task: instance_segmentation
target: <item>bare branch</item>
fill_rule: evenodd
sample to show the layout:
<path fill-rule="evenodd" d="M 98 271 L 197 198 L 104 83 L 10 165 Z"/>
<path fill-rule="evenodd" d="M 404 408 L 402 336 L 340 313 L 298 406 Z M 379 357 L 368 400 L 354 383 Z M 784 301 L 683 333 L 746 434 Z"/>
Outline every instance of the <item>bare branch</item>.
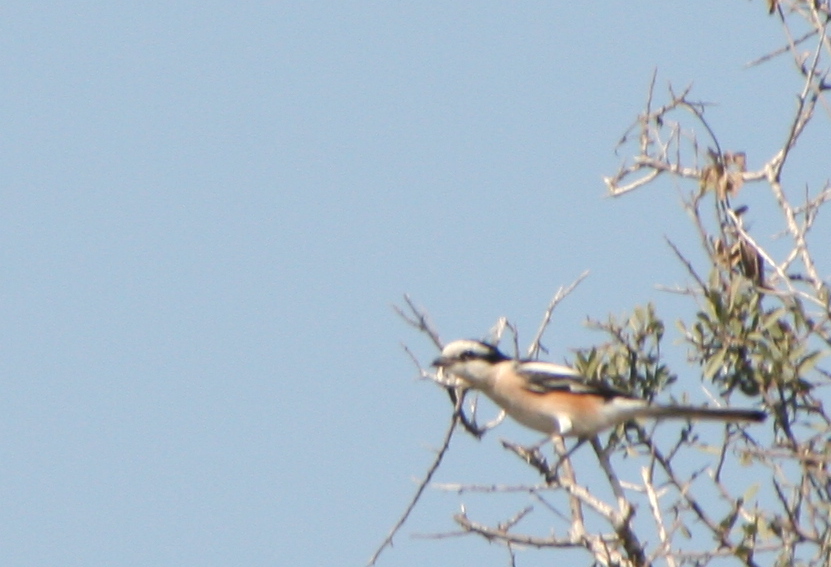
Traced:
<path fill-rule="evenodd" d="M 536 358 L 541 350 L 548 352 L 542 347 L 541 343 L 542 337 L 550 323 L 553 312 L 557 305 L 571 293 L 588 275 L 590 271 L 586 270 L 573 282 L 565 288 L 561 286 L 557 291 L 548 306 L 543 317 L 542 321 L 532 342 L 527 351 L 527 358 Z"/>
<path fill-rule="evenodd" d="M 583 547 L 583 542 L 572 537 L 562 537 L 560 538 L 553 536 L 547 538 L 516 534 L 512 534 L 503 529 L 490 527 L 486 525 L 470 520 L 464 511 L 454 516 L 454 520 L 466 531 L 478 534 L 484 537 L 490 541 L 499 541 L 503 543 L 511 543 L 519 545 L 541 548 L 551 547 L 558 548 L 568 548 Z"/>
<path fill-rule="evenodd" d="M 671 553 L 671 546 L 664 520 L 658 500 L 658 493 L 655 489 L 653 479 L 652 468 L 648 467 L 642 467 L 641 473 L 649 504 L 656 526 L 661 544 L 660 548 L 655 551 L 665 557 L 669 567 L 676 567 L 677 563 Z"/>
<path fill-rule="evenodd" d="M 800 37 L 794 40 L 792 44 L 788 44 L 783 46 L 745 64 L 745 68 L 750 68 L 767 62 L 780 55 L 790 52 L 792 48 L 817 35 L 817 31 L 815 30 L 810 30 Z"/>
<path fill-rule="evenodd" d="M 383 550 L 388 546 L 393 546 L 393 539 L 396 534 L 404 524 L 417 504 L 423 492 L 438 469 L 440 464 L 450 445 L 450 441 L 457 425 L 459 413 L 458 409 L 452 416 L 441 447 L 435 457 L 425 476 L 419 484 L 413 497 L 402 515 L 390 531 L 388 535 L 377 549 L 370 559 L 367 565 L 371 566 L 375 564 Z"/>
<path fill-rule="evenodd" d="M 429 337 L 436 348 L 440 350 L 444 347 L 437 332 L 432 325 L 426 312 L 417 307 L 413 302 L 408 294 L 404 294 L 404 299 L 410 311 L 410 314 L 405 313 L 403 309 L 395 305 L 391 306 L 394 310 L 404 321 Z"/>

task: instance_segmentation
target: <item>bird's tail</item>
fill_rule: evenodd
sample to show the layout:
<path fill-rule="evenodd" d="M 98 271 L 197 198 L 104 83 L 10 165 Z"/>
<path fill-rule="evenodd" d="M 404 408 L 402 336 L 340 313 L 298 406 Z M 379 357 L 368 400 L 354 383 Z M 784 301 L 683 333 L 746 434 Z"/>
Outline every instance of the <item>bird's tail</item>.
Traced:
<path fill-rule="evenodd" d="M 767 416 L 765 412 L 757 410 L 743 409 L 711 408 L 701 408 L 686 406 L 651 405 L 638 409 L 638 417 L 649 417 L 657 419 L 672 419 L 705 420 L 732 422 L 763 422 Z"/>

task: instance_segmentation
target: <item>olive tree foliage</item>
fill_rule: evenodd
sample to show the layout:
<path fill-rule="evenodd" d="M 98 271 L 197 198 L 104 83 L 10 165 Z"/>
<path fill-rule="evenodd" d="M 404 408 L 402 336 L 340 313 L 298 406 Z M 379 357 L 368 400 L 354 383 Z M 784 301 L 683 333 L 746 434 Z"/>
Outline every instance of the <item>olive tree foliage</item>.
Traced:
<path fill-rule="evenodd" d="M 604 179 L 611 196 L 621 197 L 671 177 L 687 196 L 683 204 L 698 235 L 696 261 L 671 240 L 668 249 L 687 269 L 690 285 L 671 290 L 688 298 L 690 316 L 672 325 L 674 338 L 680 336 L 692 364 L 699 366 L 714 405 L 759 405 L 770 415 L 764 426 L 725 426 L 719 440 L 699 438 L 695 424 L 684 425 L 676 439 L 657 438 L 651 425 L 630 423 L 590 443 L 609 486 L 586 486 L 567 457 L 558 468 L 541 448 L 502 443 L 537 473 L 539 483 L 519 486 L 437 485 L 431 482 L 455 430 L 481 436 L 495 424 L 479 424 L 468 394 L 420 365 L 421 374 L 447 390 L 453 409 L 444 443 L 412 502 L 370 563 L 391 541 L 427 486 L 459 493 L 510 494 L 517 498 L 516 510 L 497 523 L 487 523 L 463 509 L 453 517 L 460 530 L 451 535 L 474 535 L 507 548 L 507 564 L 516 565 L 518 549 L 573 548 L 587 554 L 585 563 L 605 566 L 688 565 L 831 565 L 831 416 L 825 405 L 831 374 L 822 368 L 831 346 L 830 290 L 815 252 L 828 252 L 831 242 L 812 241 L 811 232 L 831 194 L 831 183 L 816 188 L 784 181 L 799 178 L 799 172 L 787 170 L 795 152 L 803 151 L 831 168 L 831 148 L 800 147 L 800 139 L 809 127 L 831 132 L 831 33 L 831 4 L 827 1 L 767 0 L 766 9 L 781 22 L 784 46 L 753 63 L 763 64 L 776 57 L 791 58 L 795 72 L 777 88 L 791 89 L 795 95 L 780 147 L 753 171 L 742 149 L 724 147 L 706 117 L 706 105 L 692 98 L 691 89 L 657 89 L 654 76 L 643 109 L 616 149 L 626 157 L 620 169 Z M 601 345 L 576 352 L 574 364 L 589 380 L 601 380 L 650 400 L 674 382 L 677 376 L 661 356 L 668 326 L 651 305 L 634 308 L 631 314 L 589 323 L 605 335 Z M 742 190 L 767 194 L 779 216 L 780 234 L 755 234 L 749 225 L 755 211 L 734 204 Z M 511 352 L 534 359 L 543 350 L 542 337 L 557 305 L 580 280 L 555 295 L 529 348 L 521 353 L 513 326 L 503 318 L 492 331 L 492 341 L 515 339 Z M 424 313 L 408 299 L 399 313 L 440 347 L 444 344 Z M 566 445 L 555 439 L 554 450 L 564 456 Z M 556 565 L 556 556 L 536 558 Z"/>

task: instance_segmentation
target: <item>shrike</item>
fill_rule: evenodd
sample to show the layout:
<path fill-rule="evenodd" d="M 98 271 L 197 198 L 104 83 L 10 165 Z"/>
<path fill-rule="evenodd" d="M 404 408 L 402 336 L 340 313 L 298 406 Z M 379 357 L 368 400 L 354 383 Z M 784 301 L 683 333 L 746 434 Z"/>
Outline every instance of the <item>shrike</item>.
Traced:
<path fill-rule="evenodd" d="M 711 420 L 729 422 L 762 422 L 767 415 L 762 411 L 745 409 L 702 408 L 687 406 L 654 404 L 602 384 L 588 382 L 574 369 L 553 363 L 512 359 L 490 344 L 473 340 L 458 340 L 447 344 L 432 365 L 458 378 L 467 386 L 481 391 L 519 423 L 547 435 L 573 436 L 585 440 L 606 429 L 637 418 L 697 420 Z"/>

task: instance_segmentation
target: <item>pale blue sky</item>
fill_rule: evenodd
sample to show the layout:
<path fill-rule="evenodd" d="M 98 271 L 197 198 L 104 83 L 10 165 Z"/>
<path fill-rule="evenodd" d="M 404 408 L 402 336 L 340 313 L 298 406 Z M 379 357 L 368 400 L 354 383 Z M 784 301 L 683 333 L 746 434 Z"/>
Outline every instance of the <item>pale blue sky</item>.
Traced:
<path fill-rule="evenodd" d="M 440 440 L 450 412 L 445 394 L 417 377 L 399 344 L 406 341 L 426 363 L 434 354 L 426 340 L 400 322 L 389 308 L 406 292 L 430 312 L 444 339 L 482 336 L 502 314 L 516 321 L 527 344 L 553 292 L 588 268 L 592 275 L 558 311 L 547 341 L 555 361 L 600 338 L 580 326 L 586 316 L 602 317 L 654 299 L 672 322 L 679 302 L 653 286 L 685 282 L 685 274 L 662 240 L 666 234 L 696 256 L 693 234 L 680 209 L 678 187 L 668 179 L 622 200 L 607 199 L 601 179 L 618 166 L 613 145 L 641 109 L 654 67 L 659 85 L 695 83 L 695 95 L 720 104 L 707 112 L 726 149 L 747 150 L 750 167 L 759 167 L 784 137 L 798 83 L 786 60 L 746 71 L 742 65 L 780 43 L 779 29 L 760 2 L 472 3 L 214 2 L 4 2 L 0 25 L 0 422 L 0 564 L 7 566 L 363 565 L 404 507 Z M 430 491 L 380 565 L 505 565 L 505 552 L 474 538 L 435 541 L 412 539 L 411 534 L 453 529 L 451 517 L 465 499 Z M 508 424 L 479 444 L 460 434 L 438 481 L 530 482 L 530 473 L 497 446 L 500 435 L 528 441 L 533 437 Z M 777 230 L 764 189 L 742 195 L 758 225 Z M 829 172 L 806 161 L 796 188 L 823 183 Z M 477 512 L 498 521 L 501 514 L 483 499 Z M 698 389 L 696 368 L 687 368 L 688 389 Z M 817 145 L 827 156 L 828 138 L 819 132 Z"/>

